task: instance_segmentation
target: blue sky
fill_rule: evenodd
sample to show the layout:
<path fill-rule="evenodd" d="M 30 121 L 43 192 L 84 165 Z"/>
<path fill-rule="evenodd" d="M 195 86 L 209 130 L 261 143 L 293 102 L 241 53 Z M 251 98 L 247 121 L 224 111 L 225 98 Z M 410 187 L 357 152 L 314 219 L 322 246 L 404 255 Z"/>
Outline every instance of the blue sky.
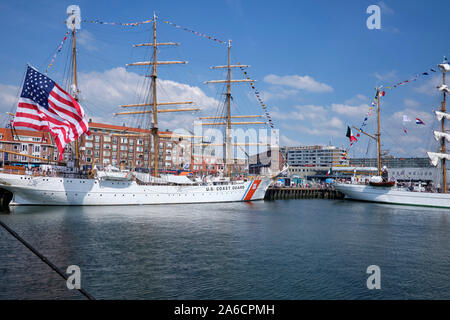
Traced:
<path fill-rule="evenodd" d="M 71 4 L 80 5 L 83 19 L 97 19 L 109 22 L 134 22 L 149 19 L 155 10 L 160 18 L 224 40 L 232 39 L 232 61 L 252 65 L 248 72 L 255 79 L 275 124 L 280 129 L 281 145 L 320 144 L 348 145 L 345 135 L 347 125 L 360 125 L 372 101 L 376 85 L 388 85 L 411 78 L 414 74 L 427 71 L 441 62 L 443 54 L 450 56 L 448 5 L 447 1 L 364 1 L 281 1 L 271 2 L 230 0 L 224 1 L 4 1 L 0 2 L 2 48 L 0 54 L 0 112 L 12 111 L 27 62 L 44 71 L 67 29 L 64 24 L 66 7 Z M 109 114 L 118 111 L 117 104 L 136 102 L 136 85 L 144 71 L 123 66 L 128 63 L 145 59 L 145 49 L 131 48 L 132 44 L 150 40 L 150 26 L 131 27 L 109 26 L 84 23 L 78 36 L 80 87 L 83 92 L 83 104 L 89 116 L 97 120 L 132 124 L 134 120 L 112 118 Z M 158 32 L 159 40 L 181 42 L 180 48 L 163 48 L 160 52 L 160 60 L 189 60 L 186 66 L 161 67 L 159 75 L 166 90 L 160 94 L 173 99 L 194 99 L 204 110 L 201 115 L 211 115 L 220 98 L 220 87 L 202 84 L 207 80 L 223 78 L 224 73 L 208 67 L 226 63 L 226 46 L 160 22 Z M 388 91 L 382 102 L 383 134 L 383 148 L 396 155 L 405 156 L 411 155 L 424 156 L 425 150 L 436 148 L 430 131 L 438 125 L 431 113 L 439 105 L 440 97 L 434 88 L 439 81 L 437 76 L 422 77 L 412 84 Z M 234 87 L 236 114 L 246 114 L 263 112 L 248 85 L 242 84 Z M 70 45 L 67 41 L 48 75 L 57 81 L 62 81 Z M 381 30 L 369 30 L 366 26 L 366 7 L 374 3 L 381 7 Z M 363 137 L 352 150 L 354 156 L 373 155 L 374 145 Z M 194 116 L 161 118 L 161 126 L 173 129 L 184 124 Z M 427 126 L 408 125 L 408 134 L 403 133 L 401 118 L 404 113 L 412 119 L 420 117 Z M 367 129 L 373 131 L 375 117 L 371 115 Z M 242 75 L 238 70 L 232 77 L 239 79 Z"/>

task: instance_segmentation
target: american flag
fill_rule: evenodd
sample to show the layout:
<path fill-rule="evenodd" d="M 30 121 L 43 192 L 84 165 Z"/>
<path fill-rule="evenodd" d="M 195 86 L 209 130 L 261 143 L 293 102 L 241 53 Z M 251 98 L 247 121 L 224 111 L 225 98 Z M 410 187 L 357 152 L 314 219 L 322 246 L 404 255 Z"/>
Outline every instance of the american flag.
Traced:
<path fill-rule="evenodd" d="M 61 161 L 63 157 L 63 152 L 66 144 L 76 140 L 84 133 L 90 136 L 90 133 L 83 108 L 78 103 L 78 102 L 53 81 L 33 68 L 28 66 L 13 124 L 16 127 L 25 127 L 40 131 L 47 131 L 51 133 L 59 151 L 59 160 Z"/>

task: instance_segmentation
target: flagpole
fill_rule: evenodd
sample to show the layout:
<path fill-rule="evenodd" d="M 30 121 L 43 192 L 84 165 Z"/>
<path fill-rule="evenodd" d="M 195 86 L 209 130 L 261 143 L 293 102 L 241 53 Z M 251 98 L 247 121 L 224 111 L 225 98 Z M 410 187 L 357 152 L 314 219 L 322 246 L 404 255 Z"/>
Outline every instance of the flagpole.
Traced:
<path fill-rule="evenodd" d="M 381 137 L 380 122 L 380 88 L 377 88 L 377 94 L 376 92 L 377 98 L 377 123 L 378 129 L 377 134 L 378 154 L 378 175 L 381 176 L 381 140 L 380 135 Z"/>

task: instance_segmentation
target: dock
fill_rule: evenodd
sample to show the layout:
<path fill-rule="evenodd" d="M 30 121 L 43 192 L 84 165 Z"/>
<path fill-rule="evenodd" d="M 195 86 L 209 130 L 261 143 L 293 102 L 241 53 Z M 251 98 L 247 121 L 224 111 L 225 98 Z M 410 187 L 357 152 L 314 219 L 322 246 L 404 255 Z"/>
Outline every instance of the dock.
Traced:
<path fill-rule="evenodd" d="M 343 199 L 345 195 L 340 192 L 331 188 L 313 188 L 291 187 L 269 187 L 265 195 L 265 200 L 276 200 L 299 199 Z"/>

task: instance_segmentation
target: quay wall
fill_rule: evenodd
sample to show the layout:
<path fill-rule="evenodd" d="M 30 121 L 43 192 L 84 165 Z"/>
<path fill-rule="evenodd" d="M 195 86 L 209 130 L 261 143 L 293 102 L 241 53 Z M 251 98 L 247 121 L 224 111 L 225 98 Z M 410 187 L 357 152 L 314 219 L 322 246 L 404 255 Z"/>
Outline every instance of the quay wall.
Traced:
<path fill-rule="evenodd" d="M 329 188 L 312 188 L 290 187 L 269 187 L 265 195 L 265 200 L 276 200 L 299 199 L 343 199 L 345 195 L 336 190 Z"/>

